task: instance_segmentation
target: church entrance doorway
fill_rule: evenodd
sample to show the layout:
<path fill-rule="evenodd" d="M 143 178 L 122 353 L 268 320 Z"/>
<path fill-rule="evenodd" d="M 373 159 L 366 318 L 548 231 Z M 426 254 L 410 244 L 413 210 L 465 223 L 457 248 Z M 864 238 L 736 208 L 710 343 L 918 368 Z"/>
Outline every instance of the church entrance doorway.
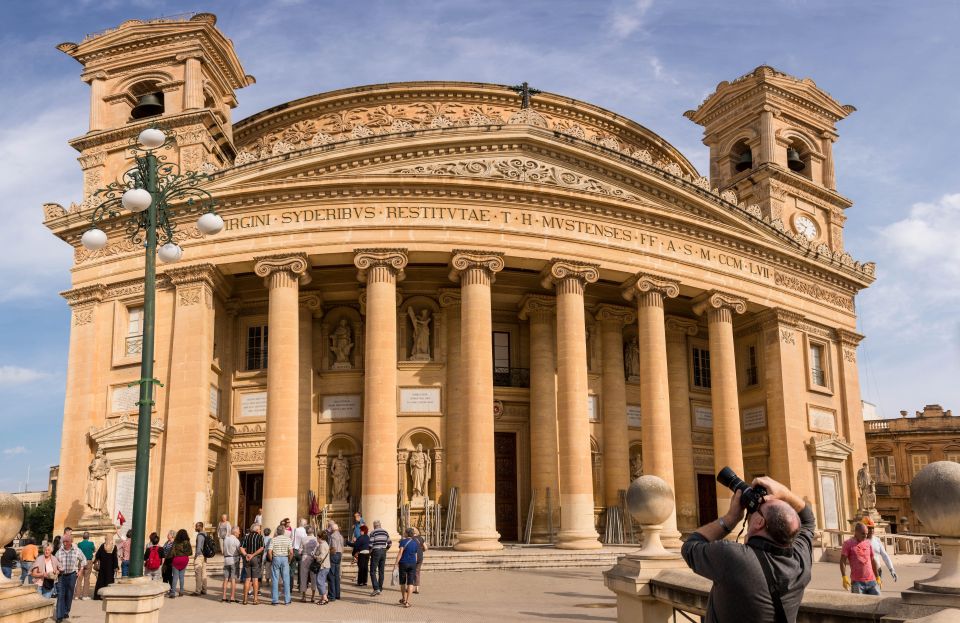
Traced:
<path fill-rule="evenodd" d="M 518 497 L 517 474 L 517 434 L 513 432 L 495 432 L 495 487 L 496 529 L 500 533 L 502 542 L 518 542 Z"/>
<path fill-rule="evenodd" d="M 241 523 L 241 533 L 249 528 L 263 503 L 263 471 L 254 472 L 239 472 L 239 505 L 237 517 Z"/>
<path fill-rule="evenodd" d="M 715 520 L 718 516 L 715 480 L 713 474 L 706 474 L 696 473 L 697 482 L 699 517 L 699 525 L 705 525 Z"/>

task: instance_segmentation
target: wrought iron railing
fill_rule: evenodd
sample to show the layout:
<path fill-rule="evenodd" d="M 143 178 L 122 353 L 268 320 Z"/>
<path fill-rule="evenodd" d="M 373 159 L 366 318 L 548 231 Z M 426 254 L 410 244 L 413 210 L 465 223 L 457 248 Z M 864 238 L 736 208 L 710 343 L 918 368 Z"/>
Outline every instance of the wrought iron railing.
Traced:
<path fill-rule="evenodd" d="M 530 385 L 530 373 L 529 369 L 522 368 L 504 367 L 494 367 L 493 373 L 495 386 L 506 387 L 528 388 Z"/>

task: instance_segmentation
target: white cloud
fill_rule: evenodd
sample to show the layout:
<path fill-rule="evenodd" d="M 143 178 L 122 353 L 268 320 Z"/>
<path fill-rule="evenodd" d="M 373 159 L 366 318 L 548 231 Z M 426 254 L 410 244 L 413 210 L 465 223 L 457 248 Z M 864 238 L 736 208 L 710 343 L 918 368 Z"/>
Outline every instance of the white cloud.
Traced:
<path fill-rule="evenodd" d="M 960 193 L 946 195 L 932 203 L 923 202 L 912 205 L 908 217 L 880 229 L 881 239 L 895 255 L 898 262 L 910 269 L 922 269 L 920 276 L 926 280 L 940 281 L 944 285 L 957 282 L 951 281 L 960 277 L 960 246 L 956 243 L 960 234 Z"/>
<path fill-rule="evenodd" d="M 0 385 L 20 385 L 33 382 L 51 376 L 47 373 L 42 371 L 10 365 L 0 366 Z"/>
<path fill-rule="evenodd" d="M 3 450 L 3 454 L 8 456 L 19 455 L 28 453 L 27 449 L 23 446 L 17 446 L 15 447 L 7 448 Z"/>
<path fill-rule="evenodd" d="M 613 12 L 611 16 L 611 28 L 614 35 L 618 38 L 626 38 L 643 27 L 645 15 L 653 5 L 653 0 L 633 0 L 619 5 Z"/>

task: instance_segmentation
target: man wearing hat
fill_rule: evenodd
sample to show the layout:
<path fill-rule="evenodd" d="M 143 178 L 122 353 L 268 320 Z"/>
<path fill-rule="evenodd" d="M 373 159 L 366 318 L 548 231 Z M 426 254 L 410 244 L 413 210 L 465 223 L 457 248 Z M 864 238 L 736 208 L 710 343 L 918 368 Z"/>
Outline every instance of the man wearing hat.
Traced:
<path fill-rule="evenodd" d="M 874 558 L 877 562 L 878 576 L 882 575 L 879 560 L 882 559 L 889 571 L 894 581 L 897 581 L 898 577 L 890 558 L 881 539 L 875 535 L 875 530 L 876 524 L 869 516 L 865 516 L 860 522 L 867 527 L 867 538 L 870 540 Z"/>

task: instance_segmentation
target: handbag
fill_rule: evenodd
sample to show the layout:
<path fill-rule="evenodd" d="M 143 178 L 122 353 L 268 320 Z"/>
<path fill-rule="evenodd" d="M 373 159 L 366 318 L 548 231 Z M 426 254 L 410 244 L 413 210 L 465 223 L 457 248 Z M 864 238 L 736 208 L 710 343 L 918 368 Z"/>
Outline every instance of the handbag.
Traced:
<path fill-rule="evenodd" d="M 399 571 L 398 567 L 394 566 L 391 577 L 391 586 L 396 586 L 399 582 Z"/>
<path fill-rule="evenodd" d="M 51 578 L 44 578 L 42 582 L 42 587 L 43 591 L 48 592 L 52 590 L 55 586 L 55 580 Z"/>
<path fill-rule="evenodd" d="M 329 555 L 329 550 L 319 562 L 315 557 L 311 562 L 309 568 L 309 572 L 312 574 L 317 574 L 322 568 L 322 564 L 327 559 Z"/>

